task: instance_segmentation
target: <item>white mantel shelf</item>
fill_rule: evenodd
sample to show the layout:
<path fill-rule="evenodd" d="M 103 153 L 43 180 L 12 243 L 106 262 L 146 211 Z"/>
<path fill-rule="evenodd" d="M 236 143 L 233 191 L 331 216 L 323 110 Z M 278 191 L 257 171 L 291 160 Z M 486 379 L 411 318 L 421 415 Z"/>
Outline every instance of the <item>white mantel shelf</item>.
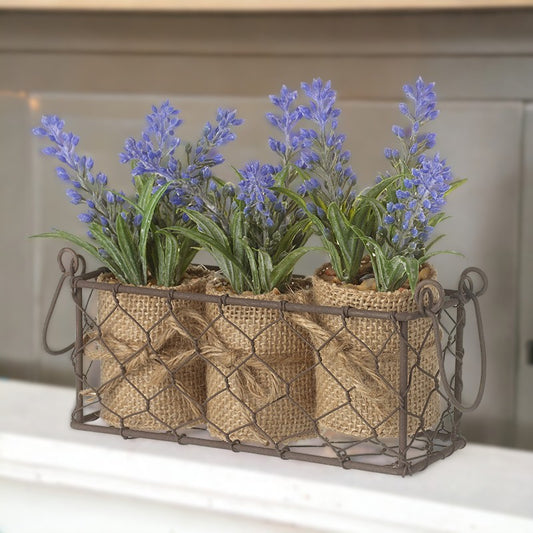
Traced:
<path fill-rule="evenodd" d="M 363 532 L 434 531 L 533 532 L 533 453 L 473 444 L 412 477 L 404 478 L 261 456 L 144 439 L 124 440 L 116 436 L 71 430 L 68 424 L 74 393 L 71 389 L 0 379 L 0 532 L 5 533 L 83 531 L 175 532 L 312 532 L 316 531 Z"/>

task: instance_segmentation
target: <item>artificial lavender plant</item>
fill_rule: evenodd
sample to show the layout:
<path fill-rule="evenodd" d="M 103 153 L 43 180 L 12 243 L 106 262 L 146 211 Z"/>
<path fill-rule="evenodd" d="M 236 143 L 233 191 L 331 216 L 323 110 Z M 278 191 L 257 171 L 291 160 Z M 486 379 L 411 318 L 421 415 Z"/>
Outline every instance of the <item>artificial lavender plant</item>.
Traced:
<path fill-rule="evenodd" d="M 438 114 L 434 84 L 426 84 L 420 77 L 413 86 L 407 85 L 403 88 L 408 102 L 400 104 L 400 111 L 410 122 L 409 127 L 393 126 L 392 131 L 400 141 L 400 150 L 387 148 L 385 154 L 393 170 L 379 177 L 376 184 L 357 193 L 356 188 L 356 177 L 349 165 L 350 153 L 342 147 L 346 137 L 337 133 L 339 111 L 335 106 L 336 94 L 329 83 L 316 79 L 310 84 L 303 83 L 302 88 L 309 102 L 299 107 L 301 114 L 311 125 L 300 130 L 297 143 L 299 154 L 296 165 L 303 180 L 297 195 L 289 191 L 285 191 L 305 212 L 328 254 L 337 278 L 344 283 L 359 283 L 358 276 L 363 255 L 369 251 L 379 291 L 397 290 L 408 278 L 412 289 L 416 282 L 420 265 L 433 255 L 427 252 L 434 242 L 426 243 L 436 224 L 445 218 L 441 211 L 445 203 L 444 196 L 462 182 L 453 182 L 450 170 L 439 156 L 429 157 L 424 153 L 435 145 L 436 134 L 421 131 L 426 123 L 436 118 Z"/>
<path fill-rule="evenodd" d="M 224 209 L 228 197 L 226 189 L 219 195 L 213 189 L 222 182 L 213 175 L 213 168 L 224 162 L 224 158 L 218 149 L 236 139 L 233 129 L 244 121 L 236 117 L 236 110 L 219 108 L 216 114 L 215 123 L 207 122 L 198 140 L 194 143 L 182 141 L 175 133 L 183 121 L 177 117 L 181 113 L 166 101 L 158 109 L 155 105 L 146 119 L 146 126 L 139 140 L 128 138 L 120 157 L 121 163 L 131 163 L 134 183 L 138 190 L 147 187 L 156 195 L 163 191 L 153 216 L 153 236 L 149 251 L 154 274 L 161 285 L 177 284 L 199 249 L 197 243 L 183 234 L 179 235 L 167 228 L 181 227 L 190 228 L 194 225 L 183 211 L 184 207 L 213 218 Z"/>
<path fill-rule="evenodd" d="M 309 249 L 304 246 L 311 234 L 309 220 L 305 218 L 297 202 L 283 191 L 289 191 L 298 175 L 297 160 L 302 152 L 298 124 L 303 115 L 296 103 L 297 93 L 283 86 L 279 95 L 273 95 L 269 98 L 277 110 L 266 115 L 267 120 L 275 127 L 280 138 L 269 137 L 269 145 L 280 161 L 276 166 L 253 161 L 248 162 L 238 173 L 240 180 L 236 190 L 229 184 L 223 184 L 212 181 L 201 199 L 205 202 L 214 205 L 217 197 L 222 199 L 221 209 L 209 214 L 188 209 L 184 213 L 198 225 L 196 229 L 182 227 L 176 228 L 177 232 L 197 241 L 211 253 L 235 292 L 251 291 L 255 294 L 264 294 L 274 290 L 284 290 L 289 282 L 296 263 Z M 226 202 L 229 193 L 233 198 L 231 202 Z"/>
<path fill-rule="evenodd" d="M 88 224 L 87 239 L 57 229 L 37 236 L 65 239 L 79 246 L 102 262 L 120 281 L 143 286 L 153 277 L 158 285 L 177 285 L 198 250 L 190 239 L 179 239 L 166 227 L 189 223 L 177 212 L 181 206 L 200 209 L 198 191 L 205 187 L 212 168 L 224 160 L 216 149 L 236 138 L 231 128 L 241 123 L 234 111 L 218 110 L 215 127 L 207 123 L 196 145 L 185 144 L 183 159 L 176 158 L 176 151 L 181 143 L 174 133 L 181 123 L 178 117 L 179 112 L 166 101 L 159 107 L 154 106 L 151 113 L 146 117 L 147 125 L 139 141 L 129 138 L 120 157 L 123 163 L 132 162 L 134 193 L 130 195 L 110 189 L 106 174 L 93 172 L 93 159 L 76 153 L 79 137 L 63 130 L 65 123 L 56 116 L 43 116 L 41 126 L 32 130 L 35 135 L 48 138 L 53 144 L 43 149 L 43 153 L 57 158 L 63 165 L 56 168 L 57 176 L 68 184 L 67 195 L 72 204 L 87 206 L 87 210 L 78 216 L 79 220 Z"/>
<path fill-rule="evenodd" d="M 449 251 L 429 252 L 430 248 L 443 236 L 430 241 L 435 226 L 447 217 L 443 213 L 447 195 L 466 180 L 454 180 L 451 171 L 439 154 L 427 155 L 427 151 L 435 146 L 436 134 L 422 131 L 423 127 L 438 116 L 434 83 L 425 83 L 420 76 L 414 85 L 404 85 L 403 90 L 407 100 L 399 105 L 399 111 L 410 121 L 407 127 L 395 125 L 391 128 L 400 143 L 400 149 L 385 148 L 385 156 L 392 164 L 394 182 L 380 193 L 379 202 L 375 204 L 379 225 L 375 236 L 364 234 L 356 228 L 356 232 L 369 250 L 378 290 L 383 291 L 393 291 L 401 287 L 407 279 L 413 291 L 416 284 L 421 265 L 435 255 L 441 253 L 456 253 Z M 389 172 L 384 179 L 390 181 Z M 381 175 L 377 181 L 384 180 Z"/>
<path fill-rule="evenodd" d="M 301 116 L 307 120 L 306 126 L 300 129 L 298 135 L 298 156 L 295 162 L 295 167 L 302 181 L 297 193 L 287 190 L 283 191 L 298 204 L 312 224 L 314 230 L 320 237 L 324 248 L 328 254 L 335 273 L 342 282 L 354 284 L 365 250 L 365 243 L 349 228 L 356 227 L 366 235 L 374 235 L 377 228 L 377 220 L 371 203 L 393 179 L 388 178 L 381 183 L 365 191 L 365 202 L 357 192 L 357 178 L 350 165 L 351 153 L 344 148 L 345 135 L 338 132 L 338 119 L 341 113 L 336 106 L 336 93 L 331 86 L 331 82 L 324 82 L 318 78 L 309 83 L 302 83 L 301 87 L 306 98 L 306 103 L 298 107 Z"/>

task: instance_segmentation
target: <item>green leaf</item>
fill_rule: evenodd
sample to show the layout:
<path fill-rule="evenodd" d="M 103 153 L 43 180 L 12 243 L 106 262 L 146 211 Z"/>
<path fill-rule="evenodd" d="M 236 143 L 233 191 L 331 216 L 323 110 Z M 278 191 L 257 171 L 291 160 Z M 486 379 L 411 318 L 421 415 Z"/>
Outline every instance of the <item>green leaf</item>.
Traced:
<path fill-rule="evenodd" d="M 311 220 L 303 219 L 298 221 L 288 228 L 283 235 L 279 243 L 277 250 L 272 259 L 275 264 L 280 260 L 280 255 L 293 248 L 293 243 L 298 235 L 303 234 L 303 238 L 301 242 L 305 243 L 310 236 L 309 229 L 311 225 Z"/>
<path fill-rule="evenodd" d="M 138 250 L 135 245 L 132 234 L 125 221 L 120 214 L 118 214 L 115 222 L 116 228 L 118 245 L 124 262 L 127 266 L 129 271 L 135 274 L 135 281 L 130 282 L 137 285 L 145 285 L 147 282 L 147 277 L 139 271 L 139 263 Z"/>
<path fill-rule="evenodd" d="M 445 220 L 452 218 L 444 213 L 440 213 L 435 215 L 429 219 L 428 224 L 433 227 L 435 227 L 440 223 Z"/>
<path fill-rule="evenodd" d="M 89 225 L 91 231 L 99 244 L 105 251 L 116 265 L 117 269 L 121 272 L 122 281 L 133 284 L 139 284 L 140 281 L 137 277 L 137 272 L 133 269 L 130 266 L 123 256 L 120 249 L 111 237 L 107 236 L 102 228 L 98 223 L 94 222 Z"/>
<path fill-rule="evenodd" d="M 392 272 L 390 268 L 386 257 L 384 253 L 377 243 L 373 240 L 372 244 L 368 243 L 366 247 L 369 247 L 371 261 L 373 268 L 376 281 L 379 291 L 385 291 L 390 290 Z"/>
<path fill-rule="evenodd" d="M 257 263 L 255 256 L 255 251 L 251 248 L 245 239 L 243 242 L 245 252 L 249 266 L 248 270 L 252 277 L 252 290 L 254 294 L 261 294 L 262 292 L 261 281 L 259 275 Z"/>
<path fill-rule="evenodd" d="M 166 284 L 165 276 L 164 271 L 165 249 L 163 242 L 164 236 L 161 232 L 154 233 L 152 252 L 153 254 L 152 259 L 154 271 L 154 275 L 156 279 L 158 285 L 165 286 Z"/>
<path fill-rule="evenodd" d="M 245 258 L 245 253 L 243 244 L 242 240 L 244 236 L 244 214 L 242 210 L 238 208 L 233 214 L 230 221 L 230 226 L 231 236 L 233 248 L 233 252 L 235 257 L 238 262 L 243 263 Z"/>
<path fill-rule="evenodd" d="M 346 278 L 346 272 L 340 255 L 336 247 L 332 242 L 327 239 L 323 237 L 322 239 L 322 243 L 325 250 L 329 256 L 331 264 L 336 274 L 341 281 L 345 282 L 349 281 Z"/>
<path fill-rule="evenodd" d="M 98 248 L 85 241 L 79 237 L 73 234 L 59 230 L 55 230 L 54 232 L 48 232 L 32 236 L 32 238 L 38 237 L 49 238 L 57 238 L 66 240 L 82 248 L 94 257 L 111 271 L 118 280 L 126 283 L 127 281 L 124 277 L 123 273 L 117 265 L 111 260 L 102 256 L 98 251 Z"/>
<path fill-rule="evenodd" d="M 251 281 L 243 267 L 235 258 L 230 248 L 225 246 L 214 238 L 196 229 L 181 227 L 183 226 L 168 227 L 165 231 L 171 231 L 176 232 L 188 238 L 193 241 L 198 243 L 208 250 L 215 259 L 220 268 L 229 280 L 235 290 L 239 292 L 234 284 L 239 276 L 245 281 L 247 285 L 252 286 Z M 237 273 L 233 272 L 236 268 Z"/>
<path fill-rule="evenodd" d="M 374 198 L 368 197 L 361 197 L 358 211 L 354 217 L 354 222 L 358 227 L 362 227 L 365 222 L 369 222 L 372 214 L 376 217 L 377 226 L 382 225 L 382 221 L 387 212 L 385 207 L 382 202 Z"/>
<path fill-rule="evenodd" d="M 154 236 L 157 252 L 157 259 L 158 267 L 156 276 L 158 285 L 165 286 L 173 286 L 175 283 L 175 272 L 177 263 L 179 259 L 179 246 L 177 238 L 169 232 L 160 229 Z"/>
<path fill-rule="evenodd" d="M 450 183 L 450 187 L 446 193 L 444 195 L 445 197 L 451 193 L 453 191 L 464 184 L 469 180 L 466 179 L 457 179 L 459 180 L 455 180 Z"/>
<path fill-rule="evenodd" d="M 226 256 L 233 259 L 230 261 L 224 261 L 224 274 L 233 282 L 238 274 L 234 271 L 234 263 L 239 262 L 235 257 L 231 244 L 226 233 L 219 225 L 204 214 L 199 212 L 187 209 L 185 211 L 191 220 L 198 226 L 198 231 L 202 228 L 201 234 L 209 236 L 219 243 L 221 248 L 223 248 L 226 252 Z"/>
<path fill-rule="evenodd" d="M 162 197 L 165 193 L 169 185 L 168 183 L 161 187 L 152 195 L 153 179 L 147 181 L 143 188 L 138 202 L 143 210 L 143 217 L 140 228 L 139 237 L 139 254 L 141 262 L 142 272 L 142 277 L 146 280 L 148 267 L 147 262 L 147 252 L 146 254 L 148 238 L 151 234 L 151 230 L 152 220 L 156 209 Z"/>
<path fill-rule="evenodd" d="M 275 182 L 281 187 L 286 187 L 287 183 L 287 179 L 289 175 L 289 167 L 285 167 L 279 172 L 275 175 Z"/>
<path fill-rule="evenodd" d="M 464 257 L 463 253 L 452 250 L 445 250 L 443 251 L 437 251 L 429 253 L 426 253 L 420 260 L 421 263 L 426 262 L 433 257 L 438 255 L 445 254 L 450 254 L 459 256 Z"/>
<path fill-rule="evenodd" d="M 311 221 L 315 228 L 321 236 L 327 239 L 327 229 L 325 225 L 321 219 L 317 216 L 309 211 L 305 202 L 302 197 L 290 190 L 280 187 L 272 187 L 273 191 L 284 194 L 288 197 L 292 199 L 306 214 Z"/>
<path fill-rule="evenodd" d="M 404 176 L 402 174 L 398 174 L 383 179 L 379 182 L 362 190 L 358 197 L 376 198 L 382 194 L 390 186 L 395 185 L 397 181 L 401 180 Z"/>
<path fill-rule="evenodd" d="M 367 236 L 358 228 L 354 226 L 351 226 L 351 232 L 352 230 L 364 244 L 370 252 L 370 257 L 377 285 L 379 290 L 385 290 L 389 283 L 389 278 L 390 274 L 385 255 L 378 243 L 372 238 Z"/>
<path fill-rule="evenodd" d="M 188 209 L 184 211 L 197 225 L 197 226 L 202 228 L 202 233 L 210 236 L 219 242 L 228 250 L 230 247 L 228 237 L 222 228 L 218 224 L 202 213 Z"/>
<path fill-rule="evenodd" d="M 439 241 L 446 236 L 443 234 L 441 234 L 429 242 L 425 247 L 426 250 L 428 250 L 431 248 Z"/>
<path fill-rule="evenodd" d="M 289 253 L 277 264 L 276 264 L 272 270 L 270 281 L 272 288 L 277 287 L 282 287 L 291 275 L 298 260 L 310 251 L 323 250 L 318 247 L 302 247 L 294 250 Z"/>
<path fill-rule="evenodd" d="M 99 253 L 97 247 L 77 236 L 68 232 L 63 231 L 59 230 L 55 230 L 52 232 L 47 232 L 31 236 L 30 238 L 57 238 L 61 239 L 66 240 L 78 246 L 96 258 L 100 261 L 102 261 L 102 257 Z"/>
<path fill-rule="evenodd" d="M 348 282 L 354 282 L 359 269 L 364 250 L 364 242 L 350 229 L 353 226 L 337 205 L 333 204 L 328 208 L 328 217 L 339 248 L 341 252 L 342 265 L 341 280 Z M 340 272 L 337 272 L 338 277 Z"/>
<path fill-rule="evenodd" d="M 176 257 L 176 266 L 174 270 L 174 277 L 172 281 L 172 285 L 178 285 L 181 281 L 185 272 L 199 251 L 199 247 L 195 242 L 188 238 L 182 238 L 179 243 L 179 251 Z"/>
<path fill-rule="evenodd" d="M 407 276 L 411 290 L 413 294 L 418 280 L 420 265 L 419 260 L 415 259 L 417 258 L 409 257 L 396 256 L 393 258 L 393 262 L 402 265 L 402 270 Z M 398 279 L 395 285 L 400 284 L 401 279 Z M 393 289 L 400 288 L 396 286 Z"/>
<path fill-rule="evenodd" d="M 350 225 L 348 221 L 341 211 L 337 204 L 331 204 L 327 211 L 327 216 L 337 244 L 342 255 L 342 259 L 347 266 L 353 261 L 353 248 L 354 234 L 350 230 Z"/>
<path fill-rule="evenodd" d="M 269 254 L 263 250 L 257 250 L 258 273 L 261 287 L 261 293 L 268 292 L 274 287 L 271 284 L 271 274 L 273 269 L 272 260 Z"/>
<path fill-rule="evenodd" d="M 178 240 L 175 235 L 165 231 L 165 276 L 167 279 L 167 286 L 174 285 L 175 273 L 180 251 L 179 246 Z"/>

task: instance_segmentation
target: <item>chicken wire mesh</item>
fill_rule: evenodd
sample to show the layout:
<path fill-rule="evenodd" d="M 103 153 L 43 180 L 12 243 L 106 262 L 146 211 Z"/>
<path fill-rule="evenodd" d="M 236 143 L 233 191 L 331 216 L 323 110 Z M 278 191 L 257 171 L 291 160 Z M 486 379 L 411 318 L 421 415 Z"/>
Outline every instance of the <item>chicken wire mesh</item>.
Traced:
<path fill-rule="evenodd" d="M 435 280 L 420 282 L 406 309 L 400 303 L 368 305 L 366 309 L 315 304 L 309 280 L 296 278 L 287 294 L 250 297 L 233 296 L 205 267 L 194 267 L 179 288 L 137 287 L 118 283 L 104 268 L 86 274 L 84 258 L 64 248 L 58 258 L 62 274 L 45 323 L 43 339 L 47 352 L 56 355 L 70 351 L 76 382 L 76 401 L 71 423 L 75 429 L 118 434 L 125 438 L 140 437 L 254 453 L 398 475 L 414 474 L 466 445 L 460 430 L 462 413 L 476 408 L 482 397 L 485 379 L 485 348 L 478 298 L 486 289 L 486 277 L 478 268 L 464 270 L 457 290 L 444 290 Z M 66 280 L 70 283 L 76 319 L 76 337 L 71 346 L 53 351 L 47 343 L 47 332 L 57 298 Z M 473 307 L 482 369 L 478 391 L 472 405 L 463 404 L 464 333 L 467 313 Z M 482 287 L 474 289 L 477 276 Z"/>

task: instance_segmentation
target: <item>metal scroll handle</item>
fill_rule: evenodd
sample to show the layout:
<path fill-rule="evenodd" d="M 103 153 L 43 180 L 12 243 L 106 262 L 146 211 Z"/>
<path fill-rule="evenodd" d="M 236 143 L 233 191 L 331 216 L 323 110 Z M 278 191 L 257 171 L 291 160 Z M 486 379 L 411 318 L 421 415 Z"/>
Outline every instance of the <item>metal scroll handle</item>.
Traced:
<path fill-rule="evenodd" d="M 478 298 L 486 292 L 488 284 L 487 275 L 481 270 L 473 266 L 464 270 L 461 275 L 457 293 L 460 301 L 463 305 L 472 300 L 475 311 L 480 350 L 481 369 L 479 385 L 476 396 L 471 405 L 465 405 L 457 399 L 448 379 L 445 370 L 441 343 L 436 341 L 438 363 L 443 387 L 451 404 L 463 413 L 475 410 L 480 404 L 484 391 L 486 379 L 486 349 L 483 326 Z M 442 289 L 439 284 L 438 298 L 434 289 L 438 284 L 430 281 L 421 283 L 416 296 L 419 308 L 432 318 L 434 331 L 439 332 L 439 324 L 437 315 L 444 296 Z M 481 286 L 478 290 L 474 290 L 474 283 L 470 274 L 476 274 L 481 280 Z"/>
<path fill-rule="evenodd" d="M 42 337 L 42 341 L 45 351 L 51 355 L 59 355 L 65 353 L 70 350 L 75 346 L 74 342 L 62 349 L 56 350 L 50 348 L 47 337 L 50 323 L 52 317 L 56 306 L 59 295 L 66 279 L 74 277 L 80 268 L 80 275 L 84 275 L 86 268 L 86 263 L 83 256 L 76 254 L 71 248 L 63 248 L 59 251 L 57 259 L 61 273 L 61 275 L 44 322 Z M 70 257 L 70 262 L 66 263 Z"/>

